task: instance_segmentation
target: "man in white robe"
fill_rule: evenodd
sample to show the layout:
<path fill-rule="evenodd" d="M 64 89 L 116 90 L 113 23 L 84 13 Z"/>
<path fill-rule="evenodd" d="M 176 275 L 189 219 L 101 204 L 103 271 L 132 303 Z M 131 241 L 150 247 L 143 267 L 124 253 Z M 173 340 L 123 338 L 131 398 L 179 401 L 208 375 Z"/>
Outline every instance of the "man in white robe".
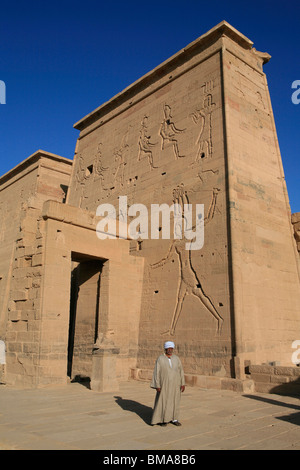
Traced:
<path fill-rule="evenodd" d="M 172 422 L 175 426 L 179 426 L 182 424 L 178 421 L 179 415 L 179 409 L 181 394 L 185 389 L 185 384 L 183 368 L 179 357 L 173 354 L 173 351 L 175 346 L 173 342 L 169 341 L 164 344 L 165 354 L 160 355 L 156 361 L 151 384 L 151 387 L 157 390 L 151 424 L 158 424 L 165 426 L 168 422 Z"/>

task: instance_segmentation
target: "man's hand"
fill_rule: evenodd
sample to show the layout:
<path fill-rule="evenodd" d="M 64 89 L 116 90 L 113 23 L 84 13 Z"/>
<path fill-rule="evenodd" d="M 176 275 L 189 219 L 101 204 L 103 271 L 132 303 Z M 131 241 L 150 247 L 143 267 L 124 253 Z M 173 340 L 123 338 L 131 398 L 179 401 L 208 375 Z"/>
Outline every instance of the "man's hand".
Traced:
<path fill-rule="evenodd" d="M 158 393 L 161 392 L 161 388 L 156 388 L 156 390 Z"/>
<path fill-rule="evenodd" d="M 185 385 L 181 386 L 181 392 L 184 392 L 185 390 L 185 386 L 183 386 Z"/>

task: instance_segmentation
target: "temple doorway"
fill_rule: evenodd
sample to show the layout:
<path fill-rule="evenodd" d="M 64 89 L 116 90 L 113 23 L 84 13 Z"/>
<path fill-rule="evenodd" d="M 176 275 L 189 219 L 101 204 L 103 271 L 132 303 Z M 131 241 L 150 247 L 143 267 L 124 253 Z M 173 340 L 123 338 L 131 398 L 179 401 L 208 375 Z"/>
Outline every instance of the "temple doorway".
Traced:
<path fill-rule="evenodd" d="M 68 355 L 67 374 L 71 381 L 90 382 L 92 371 L 92 353 L 94 345 L 97 339 L 99 324 L 99 311 L 102 267 L 105 260 L 92 258 L 83 255 L 72 253 L 72 260 L 70 299 L 69 331 L 68 344 Z"/>

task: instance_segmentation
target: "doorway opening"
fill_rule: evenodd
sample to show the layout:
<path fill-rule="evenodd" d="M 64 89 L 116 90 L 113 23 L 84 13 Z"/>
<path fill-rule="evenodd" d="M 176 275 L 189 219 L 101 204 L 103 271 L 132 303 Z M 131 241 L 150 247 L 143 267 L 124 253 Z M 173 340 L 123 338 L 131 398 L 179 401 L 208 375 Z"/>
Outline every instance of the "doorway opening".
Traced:
<path fill-rule="evenodd" d="M 67 374 L 71 381 L 79 381 L 89 385 L 91 379 L 92 367 L 92 353 L 94 345 L 97 339 L 99 324 L 99 314 L 100 296 L 101 276 L 102 268 L 105 260 L 101 259 L 93 258 L 78 254 L 72 253 L 72 260 L 70 299 L 69 329 Z"/>

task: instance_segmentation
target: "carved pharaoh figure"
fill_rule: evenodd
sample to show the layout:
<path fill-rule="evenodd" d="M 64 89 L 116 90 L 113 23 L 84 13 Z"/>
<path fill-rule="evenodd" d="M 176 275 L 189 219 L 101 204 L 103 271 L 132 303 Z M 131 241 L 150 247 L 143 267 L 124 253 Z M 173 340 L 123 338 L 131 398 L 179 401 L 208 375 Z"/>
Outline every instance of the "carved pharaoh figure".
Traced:
<path fill-rule="evenodd" d="M 101 141 L 98 145 L 97 149 L 97 153 L 96 155 L 94 164 L 95 168 L 95 175 L 101 176 L 100 177 L 101 182 L 103 181 L 105 172 L 108 171 L 109 168 L 108 167 L 104 167 L 102 161 L 102 155 L 101 148 L 102 144 Z"/>
<path fill-rule="evenodd" d="M 166 256 L 159 261 L 149 266 L 153 269 L 163 266 L 171 257 L 175 253 L 178 258 L 180 271 L 179 280 L 179 285 L 177 293 L 176 303 L 169 330 L 168 330 L 162 334 L 167 334 L 174 335 L 177 323 L 180 316 L 185 298 L 189 294 L 196 296 L 209 313 L 214 317 L 217 322 L 217 332 L 220 334 L 223 322 L 223 319 L 208 296 L 205 293 L 197 274 L 192 265 L 191 254 L 191 250 L 186 250 L 186 244 L 187 240 L 183 238 L 173 240 Z M 210 222 L 214 216 L 216 205 L 217 197 L 219 190 L 214 187 L 211 202 L 207 215 L 204 220 L 204 225 Z M 181 194 L 175 193 L 174 202 L 178 203 L 183 207 L 187 198 L 186 194 L 181 187 Z M 184 213 L 182 210 L 182 216 L 184 219 Z"/>
<path fill-rule="evenodd" d="M 172 145 L 176 159 L 183 157 L 179 153 L 178 143 L 175 137 L 176 134 L 179 134 L 185 131 L 185 129 L 181 130 L 176 128 L 175 124 L 171 120 L 172 118 L 171 113 L 171 109 L 169 105 L 164 105 L 164 119 L 161 124 L 160 128 L 159 133 L 162 138 L 162 144 L 161 149 L 163 150 L 166 145 Z"/>
<path fill-rule="evenodd" d="M 127 142 L 128 140 L 128 135 L 129 129 L 125 134 L 122 139 L 121 146 L 116 150 L 115 150 L 114 154 L 116 165 L 116 169 L 114 173 L 114 184 L 119 184 L 122 188 L 124 185 L 124 176 L 125 168 L 127 163 L 125 157 L 125 153 L 127 149 L 129 146 Z"/>
<path fill-rule="evenodd" d="M 200 133 L 196 142 L 198 148 L 195 160 L 195 163 L 199 162 L 200 159 L 207 155 L 211 157 L 212 155 L 212 129 L 211 116 L 216 104 L 212 102 L 212 95 L 208 94 L 204 99 L 203 106 L 200 110 L 196 110 L 191 116 L 195 124 L 198 124 L 199 120 L 201 123 L 201 128 Z"/>
<path fill-rule="evenodd" d="M 139 150 L 138 151 L 138 156 L 137 160 L 140 161 L 142 157 L 142 156 L 146 155 L 148 159 L 151 169 L 157 168 L 158 167 L 154 166 L 153 160 L 152 149 L 156 144 L 151 142 L 150 141 L 151 136 L 148 135 L 148 129 L 147 127 L 148 117 L 146 114 L 141 121 L 140 135 L 138 143 Z"/>

